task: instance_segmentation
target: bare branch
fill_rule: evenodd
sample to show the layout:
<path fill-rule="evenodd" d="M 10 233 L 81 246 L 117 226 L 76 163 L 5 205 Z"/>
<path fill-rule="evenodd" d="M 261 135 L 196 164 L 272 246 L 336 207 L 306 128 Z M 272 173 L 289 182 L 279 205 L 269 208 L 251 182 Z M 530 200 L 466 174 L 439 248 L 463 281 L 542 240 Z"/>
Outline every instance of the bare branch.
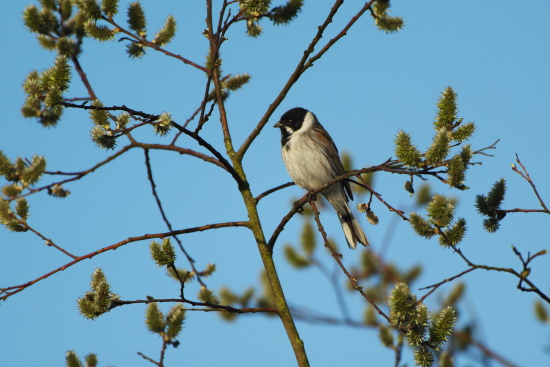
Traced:
<path fill-rule="evenodd" d="M 136 353 L 144 359 L 159 367 L 162 367 L 162 364 L 158 362 L 157 362 L 151 358 L 146 356 L 142 353 L 140 352 L 138 352 Z"/>
<path fill-rule="evenodd" d="M 330 243 L 322 225 L 319 218 L 319 213 L 316 206 L 314 201 L 310 199 L 310 204 L 312 208 L 314 213 L 314 217 L 318 227 L 318 229 L 321 234 L 323 238 L 325 247 L 329 249 L 333 258 L 334 258 L 341 269 L 348 278 L 354 289 L 358 291 L 375 309 L 378 313 L 380 315 L 390 322 L 390 318 L 385 314 L 363 290 L 363 288 L 358 284 L 356 279 L 351 275 L 341 262 L 342 254 L 338 253 Z"/>
<path fill-rule="evenodd" d="M 118 29 L 118 31 L 129 36 L 135 42 L 151 48 L 168 56 L 172 57 L 203 72 L 207 73 L 210 71 L 202 66 L 178 54 L 175 54 L 146 39 L 132 33 L 119 25 L 112 19 L 105 16 L 101 16 L 101 20 L 102 19 L 109 23 Z"/>
<path fill-rule="evenodd" d="M 409 221 L 409 219 L 405 216 L 403 211 L 397 209 L 390 205 L 384 200 L 382 199 L 381 195 L 374 191 L 362 176 L 363 175 L 359 174 L 355 176 L 362 181 L 363 185 L 381 202 L 388 208 L 390 212 L 394 212 L 400 216 L 403 220 Z"/>
<path fill-rule="evenodd" d="M 89 99 L 93 100 L 97 99 L 97 97 L 88 79 L 86 74 L 81 66 L 80 62 L 76 56 L 72 56 L 71 59 L 75 68 L 81 79 L 81 80 L 89 94 Z"/>
<path fill-rule="evenodd" d="M 487 147 L 477 150 L 473 152 L 473 155 L 477 155 L 479 154 L 491 157 L 493 157 L 493 155 L 484 152 L 488 150 L 492 150 L 496 149 L 496 146 L 500 139 L 497 139 L 494 143 Z"/>
<path fill-rule="evenodd" d="M 147 171 L 147 176 L 149 181 L 151 185 L 152 193 L 154 197 L 162 218 L 166 224 L 169 231 L 172 232 L 173 228 L 171 224 L 166 215 L 156 189 L 156 185 L 153 176 L 149 155 L 149 150 L 144 148 L 145 159 L 145 163 Z M 202 278 L 199 273 L 194 264 L 195 260 L 190 256 L 183 246 L 181 241 L 178 236 L 173 237 L 178 244 L 179 248 L 186 257 L 192 269 L 195 273 L 198 281 L 201 285 L 206 286 L 202 280 Z M 175 274 L 179 274 L 174 266 Z"/>
<path fill-rule="evenodd" d="M 527 181 L 530 185 L 537 198 L 538 199 L 541 206 L 544 210 L 541 211 L 550 214 L 550 211 L 543 200 L 539 193 L 526 168 L 521 162 L 518 155 L 516 153 L 516 161 L 520 166 L 522 168 L 523 172 L 518 169 L 516 165 L 512 165 L 512 170 L 517 173 Z M 533 212 L 536 210 L 532 210 Z"/>
<path fill-rule="evenodd" d="M 172 120 L 171 125 L 181 132 L 195 140 L 200 145 L 204 147 L 214 155 L 223 166 L 232 176 L 241 188 L 249 186 L 242 179 L 227 159 L 222 156 L 216 149 L 197 134 L 185 128 L 173 121 Z M 120 106 L 102 107 L 87 105 L 80 105 L 67 102 L 62 102 L 61 104 L 66 107 L 81 108 L 79 109 L 91 110 L 120 111 L 124 111 L 136 116 L 142 117 L 152 123 L 157 120 L 161 116 L 150 114 L 129 108 L 124 105 Z M 134 143 L 132 146 L 143 146 L 143 144 Z"/>
<path fill-rule="evenodd" d="M 183 155 L 189 155 L 203 160 L 206 162 L 214 164 L 219 167 L 227 170 L 225 166 L 218 160 L 212 157 L 196 151 L 171 145 L 139 143 L 135 141 L 122 148 L 117 152 L 87 170 L 75 172 L 48 171 L 44 173 L 51 175 L 75 176 L 64 180 L 58 181 L 36 188 L 31 189 L 29 188 L 27 193 L 21 196 L 28 196 L 51 188 L 57 185 L 61 185 L 78 180 L 84 177 L 117 158 L 132 148 L 138 148 L 173 151 Z"/>
<path fill-rule="evenodd" d="M 53 172 L 47 172 L 48 174 L 53 175 L 73 175 L 74 177 L 53 183 L 37 188 L 33 189 L 29 189 L 28 193 L 21 196 L 27 196 L 41 191 L 46 190 L 56 185 L 62 185 L 66 183 L 78 180 L 87 175 L 93 172 L 97 169 L 105 165 L 120 156 L 133 147 L 132 144 L 124 147 L 114 154 L 90 168 L 86 170 L 80 172 L 72 173 L 64 173 L 59 171 Z"/>
<path fill-rule="evenodd" d="M 476 268 L 472 267 L 452 277 L 445 279 L 438 283 L 418 289 L 421 290 L 430 289 L 430 291 L 428 292 L 422 297 L 417 301 L 417 303 L 421 303 L 430 295 L 443 284 L 450 282 L 476 269 Z"/>
<path fill-rule="evenodd" d="M 295 69 L 275 99 L 270 105 L 254 129 L 243 143 L 236 153 L 236 159 L 241 160 L 252 143 L 260 133 L 267 123 L 274 112 L 284 99 L 292 87 L 306 70 L 313 65 L 313 62 L 306 64 L 310 56 L 314 51 L 315 47 L 322 37 L 324 32 L 333 19 L 333 18 L 344 1 L 342 0 L 336 0 L 325 20 L 319 27 L 316 34 L 305 51 L 303 56 L 297 65 Z M 327 51 L 337 40 L 341 38 L 341 36 L 319 53 L 319 57 Z M 344 29 L 348 29 L 354 23 L 356 19 L 352 18 L 351 25 L 348 24 Z M 374 2 L 373 0 L 368 3 Z"/>
<path fill-rule="evenodd" d="M 548 251 L 543 250 L 534 255 L 529 257 L 527 262 L 524 262 L 522 257 L 514 246 L 512 248 L 514 252 L 520 259 L 524 268 L 521 272 L 519 272 L 512 268 L 507 268 L 484 265 L 476 264 L 470 261 L 463 253 L 460 249 L 455 246 L 451 246 L 456 253 L 473 269 L 481 269 L 491 271 L 505 272 L 511 274 L 519 279 L 519 282 L 517 288 L 526 292 L 533 292 L 539 295 L 545 301 L 550 304 L 550 297 L 543 292 L 533 283 L 527 278 L 530 274 L 530 270 L 527 266 L 530 261 L 539 256 L 545 255 Z M 522 285 L 523 282 L 527 284 L 531 288 L 527 288 Z"/>
<path fill-rule="evenodd" d="M 307 63 L 303 67 L 304 72 L 308 68 L 313 65 L 313 63 L 319 59 L 339 40 L 346 35 L 349 30 L 354 24 L 367 10 L 371 8 L 372 4 L 377 0 L 371 0 L 364 5 L 355 16 L 353 16 L 347 25 L 333 38 L 316 54 L 308 59 Z"/>
<path fill-rule="evenodd" d="M 288 187 L 295 185 L 295 183 L 293 182 L 289 182 L 284 184 L 283 184 L 271 189 L 266 191 L 259 195 L 255 198 L 256 202 L 258 202 L 263 198 L 272 193 L 282 189 Z"/>
<path fill-rule="evenodd" d="M 45 279 L 74 265 L 84 260 L 90 259 L 100 254 L 113 250 L 130 243 L 157 238 L 163 239 L 162 238 L 183 234 L 198 232 L 212 229 L 232 227 L 248 227 L 248 222 L 239 221 L 235 222 L 231 222 L 219 223 L 190 228 L 163 233 L 147 234 L 140 236 L 132 237 L 82 256 L 77 256 L 74 260 L 47 273 L 35 279 L 20 285 L 5 287 L 0 287 L 0 300 L 4 300 Z"/>
<path fill-rule="evenodd" d="M 200 311 L 207 312 L 220 311 L 238 314 L 257 313 L 279 313 L 276 308 L 263 307 L 253 308 L 236 308 L 226 305 L 215 304 L 206 302 L 196 302 L 185 299 L 184 302 L 189 304 L 194 307 L 208 307 L 206 308 L 197 308 L 193 309 L 185 308 L 186 311 Z M 170 298 L 166 299 L 146 298 L 148 299 L 127 301 L 123 300 L 117 300 L 112 302 L 111 309 L 124 305 L 135 304 L 164 303 L 180 303 L 182 302 L 181 298 Z"/>
<path fill-rule="evenodd" d="M 64 254 L 74 259 L 78 258 L 63 248 L 55 244 L 51 239 L 47 238 L 42 234 L 30 226 L 29 226 L 27 222 L 25 221 L 24 226 L 29 230 L 46 242 L 44 243 L 48 246 L 54 247 L 55 248 Z"/>

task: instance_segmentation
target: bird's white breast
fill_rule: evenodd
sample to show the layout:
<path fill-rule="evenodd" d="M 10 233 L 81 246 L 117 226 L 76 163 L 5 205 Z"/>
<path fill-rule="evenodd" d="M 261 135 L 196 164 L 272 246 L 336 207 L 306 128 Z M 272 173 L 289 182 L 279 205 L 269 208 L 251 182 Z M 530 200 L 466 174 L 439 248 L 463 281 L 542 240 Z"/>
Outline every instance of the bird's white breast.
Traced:
<path fill-rule="evenodd" d="M 286 144 L 282 149 L 282 157 L 288 172 L 294 182 L 299 186 L 307 190 L 312 190 L 320 186 L 336 177 L 332 169 L 326 154 L 323 150 L 319 140 L 316 137 L 315 131 L 303 129 L 306 123 L 305 120 L 302 128 L 292 134 Z"/>

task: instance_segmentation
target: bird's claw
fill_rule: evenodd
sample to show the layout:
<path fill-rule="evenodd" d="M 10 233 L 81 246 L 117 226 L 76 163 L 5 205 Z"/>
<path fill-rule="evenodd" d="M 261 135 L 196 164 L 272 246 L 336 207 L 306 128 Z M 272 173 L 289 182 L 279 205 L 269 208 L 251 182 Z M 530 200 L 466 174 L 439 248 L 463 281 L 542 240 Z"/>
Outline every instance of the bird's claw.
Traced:
<path fill-rule="evenodd" d="M 301 215 L 302 215 L 304 210 L 303 206 L 298 206 L 296 202 L 294 204 L 294 208 L 293 208 L 295 212 Z"/>

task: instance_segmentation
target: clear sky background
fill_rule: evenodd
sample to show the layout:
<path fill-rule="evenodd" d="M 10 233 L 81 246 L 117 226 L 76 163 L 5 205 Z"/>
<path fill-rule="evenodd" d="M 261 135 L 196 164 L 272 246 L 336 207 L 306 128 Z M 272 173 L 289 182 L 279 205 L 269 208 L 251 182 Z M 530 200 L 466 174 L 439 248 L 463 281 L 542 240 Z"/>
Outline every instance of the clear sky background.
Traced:
<path fill-rule="evenodd" d="M 509 168 L 517 152 L 544 198 L 550 203 L 549 175 L 550 103 L 550 3 L 546 1 L 407 1 L 393 0 L 392 14 L 404 17 L 407 26 L 398 34 L 379 33 L 367 15 L 327 54 L 298 81 L 249 152 L 244 164 L 255 195 L 290 180 L 280 158 L 279 131 L 270 127 L 288 109 L 299 105 L 315 112 L 342 151 L 352 154 L 356 168 L 378 164 L 393 156 L 393 140 L 398 129 L 408 131 L 421 149 L 430 143 L 436 101 L 444 87 L 451 85 L 459 95 L 459 114 L 466 121 L 475 121 L 478 129 L 471 142 L 474 148 L 483 148 L 500 139 L 493 157 L 480 157 L 483 166 L 468 170 L 468 192 L 461 193 L 433 182 L 434 191 L 459 198 L 458 214 L 468 220 L 468 232 L 461 248 L 476 263 L 520 269 L 520 263 L 510 249 L 513 244 L 524 254 L 549 248 L 546 214 L 510 214 L 497 234 L 486 234 L 473 207 L 475 194 L 486 193 L 497 178 L 506 177 L 509 185 L 505 208 L 539 208 L 529 185 Z M 147 242 L 139 242 L 88 260 L 33 286 L 0 304 L 0 352 L 4 366 L 64 366 L 65 350 L 74 349 L 81 357 L 90 352 L 98 353 L 101 366 L 149 366 L 136 352 L 157 358 L 162 342 L 144 328 L 142 305 L 123 306 L 90 322 L 79 315 L 75 302 L 88 288 L 89 277 L 95 267 L 103 268 L 114 290 L 124 300 L 177 297 L 179 288 L 150 259 Z M 43 193 L 30 198 L 32 225 L 70 252 L 82 255 L 133 236 L 166 231 L 150 192 L 142 151 L 134 150 L 87 178 L 65 187 L 73 193 L 66 200 L 55 199 Z M 3 45 L 0 60 L 0 102 L 3 112 L 0 147 L 10 158 L 46 155 L 49 171 L 81 172 L 113 153 L 98 149 L 89 139 L 90 121 L 84 111 L 66 111 L 58 127 L 47 129 L 19 114 L 24 97 L 21 85 L 28 71 L 50 67 L 55 54 L 42 50 L 22 24 L 22 11 L 30 1 L 7 1 L 0 16 Z M 124 105 L 150 113 L 171 112 L 176 122 L 185 122 L 201 101 L 205 76 L 187 65 L 151 51 L 141 60 L 128 60 L 123 43 L 87 40 L 80 62 L 104 105 Z M 275 28 L 264 22 L 265 35 L 256 40 L 246 37 L 243 23 L 233 28 L 222 52 L 224 73 L 251 73 L 251 83 L 228 100 L 227 107 L 235 143 L 239 146 L 284 84 L 330 8 L 330 1 L 307 1 L 300 18 L 288 26 Z M 466 292 L 458 323 L 477 322 L 481 341 L 519 366 L 549 366 L 550 328 L 536 321 L 532 308 L 537 296 L 516 290 L 517 280 L 508 274 L 477 270 L 464 277 Z M 189 312 L 178 349 L 168 349 L 166 366 L 288 366 L 296 363 L 280 321 L 260 315 L 245 315 L 228 324 L 213 313 Z M 235 184 L 221 170 L 190 157 L 152 151 L 151 156 L 158 189 L 175 229 L 247 218 Z M 374 249 L 403 268 L 423 263 L 425 272 L 411 287 L 415 291 L 467 269 L 459 256 L 439 247 L 436 240 L 420 240 L 404 222 L 391 227 L 393 215 L 376 203 L 380 223 L 376 228 L 361 220 Z M 250 233 L 241 229 L 222 229 L 183 237 L 184 243 L 200 268 L 215 262 L 218 270 L 206 281 L 212 290 L 226 285 L 239 292 L 257 283 L 262 264 Z M 312 365 L 393 366 L 393 353 L 381 346 L 376 330 L 297 323 Z M 0 287 L 24 283 L 66 263 L 67 258 L 30 233 L 11 233 L 0 229 Z M 340 316 L 330 285 L 317 270 L 298 271 L 288 266 L 281 255 L 284 242 L 297 242 L 302 219 L 295 216 L 281 236 L 274 252 L 289 303 L 336 317 Z M 152 35 L 170 13 L 178 19 L 178 35 L 167 48 L 201 64 L 208 45 L 203 35 L 205 13 L 201 1 L 143 1 Z M 260 205 L 264 228 L 269 235 L 302 191 L 294 186 L 265 198 Z M 379 173 L 374 186 L 392 205 L 406 209 L 414 202 L 403 189 L 404 177 Z M 336 217 L 328 211 L 322 215 L 328 233 L 341 243 L 346 265 L 357 265 L 360 253 L 346 250 Z M 550 256 L 534 261 L 531 278 L 547 295 L 550 291 Z M 326 32 L 323 44 L 338 32 L 363 3 L 348 1 Z M 223 151 L 218 122 L 214 117 L 203 130 L 204 137 Z M 347 298 L 353 318 L 361 319 L 365 301 L 356 293 Z M 86 95 L 76 74 L 68 96 Z M 484 365 L 475 356 L 458 360 L 459 367 Z M 449 284 L 428 298 L 428 306 L 435 308 Z M 145 141 L 158 141 L 146 127 L 135 136 Z M 118 18 L 124 25 L 126 1 L 122 1 Z M 383 243 L 389 229 L 395 231 L 392 243 Z M 406 348 L 403 360 L 411 365 L 411 351 Z M 192 140 L 181 140 L 190 148 L 199 149 Z M 188 286 L 189 297 L 199 290 L 195 285 Z M 177 266 L 188 266 L 181 256 Z"/>

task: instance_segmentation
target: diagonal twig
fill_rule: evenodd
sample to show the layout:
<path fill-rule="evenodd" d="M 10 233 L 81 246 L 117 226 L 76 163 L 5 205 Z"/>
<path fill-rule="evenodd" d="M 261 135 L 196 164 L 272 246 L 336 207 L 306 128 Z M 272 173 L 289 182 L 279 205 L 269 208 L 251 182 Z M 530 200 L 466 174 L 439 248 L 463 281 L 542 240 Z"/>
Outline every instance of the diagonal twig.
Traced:
<path fill-rule="evenodd" d="M 374 307 L 378 314 L 385 318 L 389 322 L 391 322 L 389 316 L 387 316 L 363 290 L 363 288 L 358 284 L 356 279 L 352 276 L 342 263 L 341 259 L 343 254 L 338 253 L 330 243 L 328 240 L 325 230 L 320 221 L 319 216 L 319 212 L 315 204 L 314 200 L 310 200 L 309 202 L 313 210 L 315 222 L 317 223 L 318 229 L 321 234 L 322 235 L 325 247 L 330 251 L 333 258 L 334 258 L 338 265 L 347 277 L 355 290 L 356 290 Z"/>
<path fill-rule="evenodd" d="M 475 267 L 472 267 L 456 275 L 449 278 L 443 280 L 438 283 L 434 284 L 421 288 L 419 288 L 419 290 L 423 290 L 430 289 L 427 293 L 418 300 L 417 303 L 421 303 L 430 295 L 437 289 L 444 284 L 452 281 L 462 276 L 467 274 L 472 271 L 476 269 Z"/>
<path fill-rule="evenodd" d="M 311 41 L 297 65 L 295 69 L 277 96 L 268 108 L 254 129 L 245 140 L 236 153 L 238 160 L 242 160 L 244 155 L 254 140 L 255 140 L 267 123 L 269 119 L 282 102 L 290 90 L 304 72 L 313 65 L 313 61 L 308 64 L 308 60 L 313 53 L 316 46 L 323 36 L 324 32 L 330 23 L 332 23 L 333 18 L 342 4 L 344 3 L 344 0 L 336 0 L 323 23 L 319 26 L 316 34 Z M 319 57 L 326 52 L 329 48 L 333 46 L 334 42 L 321 51 Z M 356 19 L 351 18 L 350 25 L 345 26 L 345 29 L 349 29 L 349 26 L 353 25 Z M 334 41 L 335 42 L 342 37 L 345 33 Z M 368 3 L 373 4 L 372 0 Z"/>
<path fill-rule="evenodd" d="M 146 240 L 160 238 L 160 239 L 177 235 L 198 232 L 213 229 L 233 227 L 248 227 L 248 222 L 244 221 L 236 221 L 234 222 L 229 222 L 219 223 L 189 228 L 168 232 L 151 234 L 147 234 L 140 236 L 130 237 L 126 239 L 109 246 L 104 247 L 95 251 L 82 256 L 78 256 L 73 260 L 35 279 L 19 285 L 4 287 L 0 287 L 0 300 L 5 300 L 14 295 L 35 284 L 80 262 L 84 260 L 90 259 L 96 256 L 112 250 L 115 250 L 130 243 Z"/>
<path fill-rule="evenodd" d="M 155 199 L 157 206 L 164 221 L 169 231 L 172 232 L 173 228 L 170 222 L 167 217 L 157 192 L 155 183 L 150 162 L 149 151 L 148 149 L 144 149 L 145 159 L 145 163 L 147 171 L 147 176 L 149 181 L 151 185 L 152 193 Z M 195 273 L 198 281 L 202 286 L 206 286 L 202 280 L 199 272 L 194 265 L 195 261 L 188 253 L 183 246 L 182 242 L 178 236 L 174 236 L 174 238 L 178 244 L 180 249 L 186 257 L 192 269 Z M 174 273 L 179 274 L 174 266 Z"/>
<path fill-rule="evenodd" d="M 522 168 L 523 172 L 522 172 L 514 165 L 512 165 L 512 170 L 517 173 L 527 181 L 530 185 L 537 198 L 538 199 L 541 206 L 544 210 L 542 211 L 550 214 L 550 211 L 543 200 L 538 191 L 527 170 L 520 160 L 518 155 L 516 153 L 516 161 L 520 166 Z"/>

